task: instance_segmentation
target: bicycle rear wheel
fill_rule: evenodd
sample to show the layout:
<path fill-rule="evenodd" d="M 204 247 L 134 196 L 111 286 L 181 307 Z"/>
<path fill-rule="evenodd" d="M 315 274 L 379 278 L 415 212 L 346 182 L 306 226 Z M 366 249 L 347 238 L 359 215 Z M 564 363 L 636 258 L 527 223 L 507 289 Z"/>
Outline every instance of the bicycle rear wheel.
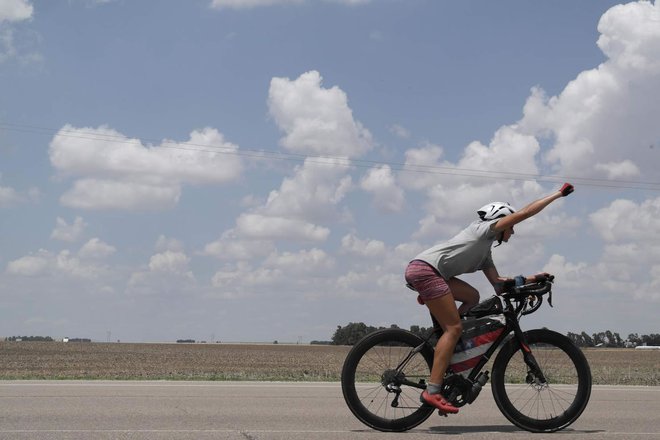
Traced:
<path fill-rule="evenodd" d="M 352 413 L 364 424 L 380 431 L 399 432 L 411 429 L 423 422 L 432 414 L 433 408 L 420 402 L 419 397 L 426 385 L 426 380 L 429 376 L 433 361 L 433 350 L 420 338 L 409 332 L 399 329 L 387 329 L 372 333 L 357 343 L 349 353 L 344 363 L 341 380 L 344 398 Z M 414 350 L 421 346 L 421 351 Z M 403 363 L 409 355 L 409 360 Z"/>
<path fill-rule="evenodd" d="M 589 400 L 592 382 L 590 368 L 582 352 L 565 336 L 549 330 L 535 330 L 524 333 L 529 347 L 546 380 L 543 384 L 530 370 L 524 360 L 521 348 L 515 339 L 503 347 L 494 362 L 492 378 L 492 390 L 497 405 L 506 418 L 518 427 L 533 432 L 552 432 L 565 428 L 576 420 L 584 410 Z"/>

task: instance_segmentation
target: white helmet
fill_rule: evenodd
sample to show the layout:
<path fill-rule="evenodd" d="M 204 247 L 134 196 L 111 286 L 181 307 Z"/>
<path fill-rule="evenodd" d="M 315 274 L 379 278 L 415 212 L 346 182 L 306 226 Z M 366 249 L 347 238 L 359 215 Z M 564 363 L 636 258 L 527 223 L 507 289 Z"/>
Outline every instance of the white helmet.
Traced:
<path fill-rule="evenodd" d="M 508 203 L 504 202 L 493 202 L 486 205 L 479 209 L 477 212 L 482 221 L 488 221 L 498 219 L 514 213 L 515 209 Z"/>

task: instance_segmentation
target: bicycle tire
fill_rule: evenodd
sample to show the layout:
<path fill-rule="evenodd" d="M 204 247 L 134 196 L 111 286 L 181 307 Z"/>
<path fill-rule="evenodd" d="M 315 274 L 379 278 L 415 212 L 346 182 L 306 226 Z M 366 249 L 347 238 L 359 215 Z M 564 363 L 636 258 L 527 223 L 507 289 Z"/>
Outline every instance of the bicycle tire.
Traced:
<path fill-rule="evenodd" d="M 433 349 L 419 337 L 403 329 L 385 329 L 369 334 L 361 340 L 351 349 L 344 362 L 341 378 L 343 396 L 352 413 L 364 424 L 376 430 L 388 432 L 401 432 L 414 428 L 426 420 L 432 413 L 434 408 L 419 401 L 422 388 L 401 385 L 400 404 L 397 408 L 392 406 L 395 394 L 386 388 L 387 383 L 386 375 L 395 370 L 413 348 L 424 345 L 421 351 L 415 355 L 402 371 L 405 378 L 423 384 L 429 376 L 433 361 Z"/>
<path fill-rule="evenodd" d="M 544 329 L 525 332 L 527 342 L 546 379 L 546 384 L 536 383 L 530 375 L 522 355 L 521 348 L 516 339 L 512 339 L 501 349 L 494 362 L 491 387 L 496 404 L 505 417 L 515 425 L 525 430 L 533 432 L 553 432 L 566 428 L 580 416 L 586 407 L 590 397 L 592 381 L 589 365 L 583 353 L 566 337 L 556 332 Z"/>

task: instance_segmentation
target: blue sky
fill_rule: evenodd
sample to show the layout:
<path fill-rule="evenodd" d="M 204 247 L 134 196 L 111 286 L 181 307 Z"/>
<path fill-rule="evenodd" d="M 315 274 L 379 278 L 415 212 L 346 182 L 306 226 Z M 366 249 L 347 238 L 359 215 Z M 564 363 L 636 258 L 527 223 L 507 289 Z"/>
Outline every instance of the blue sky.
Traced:
<path fill-rule="evenodd" d="M 660 123 L 660 7 L 654 2 L 456 2 L 412 0 L 227 0 L 138 2 L 77 0 L 65 1 L 2 0 L 0 10 L 0 335 L 33 334 L 133 341 L 164 341 L 182 338 L 234 341 L 305 341 L 330 338 L 336 326 L 359 321 L 374 325 L 427 325 L 427 313 L 402 284 L 405 264 L 423 249 L 451 236 L 474 219 L 476 209 L 492 200 L 505 200 L 519 207 L 558 188 L 564 180 L 574 181 L 576 193 L 519 226 L 511 242 L 493 251 L 499 273 L 513 275 L 544 270 L 556 273 L 555 306 L 528 318 L 525 327 L 547 326 L 562 331 L 656 332 L 660 298 Z M 480 273 L 464 276 L 487 297 L 493 293 Z"/>

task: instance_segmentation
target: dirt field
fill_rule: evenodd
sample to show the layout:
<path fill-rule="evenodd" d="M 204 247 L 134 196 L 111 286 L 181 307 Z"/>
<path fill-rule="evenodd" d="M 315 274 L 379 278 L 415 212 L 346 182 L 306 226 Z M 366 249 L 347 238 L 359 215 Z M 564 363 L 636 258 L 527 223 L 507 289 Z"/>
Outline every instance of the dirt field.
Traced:
<path fill-rule="evenodd" d="M 155 380 L 159 379 L 180 380 L 283 380 L 306 381 L 339 381 L 342 364 L 350 347 L 337 346 L 286 345 L 176 344 L 82 343 L 39 342 L 0 342 L 0 379 L 120 379 Z M 647 351 L 627 349 L 587 349 L 585 353 L 590 363 L 595 384 L 660 385 L 660 351 Z"/>

